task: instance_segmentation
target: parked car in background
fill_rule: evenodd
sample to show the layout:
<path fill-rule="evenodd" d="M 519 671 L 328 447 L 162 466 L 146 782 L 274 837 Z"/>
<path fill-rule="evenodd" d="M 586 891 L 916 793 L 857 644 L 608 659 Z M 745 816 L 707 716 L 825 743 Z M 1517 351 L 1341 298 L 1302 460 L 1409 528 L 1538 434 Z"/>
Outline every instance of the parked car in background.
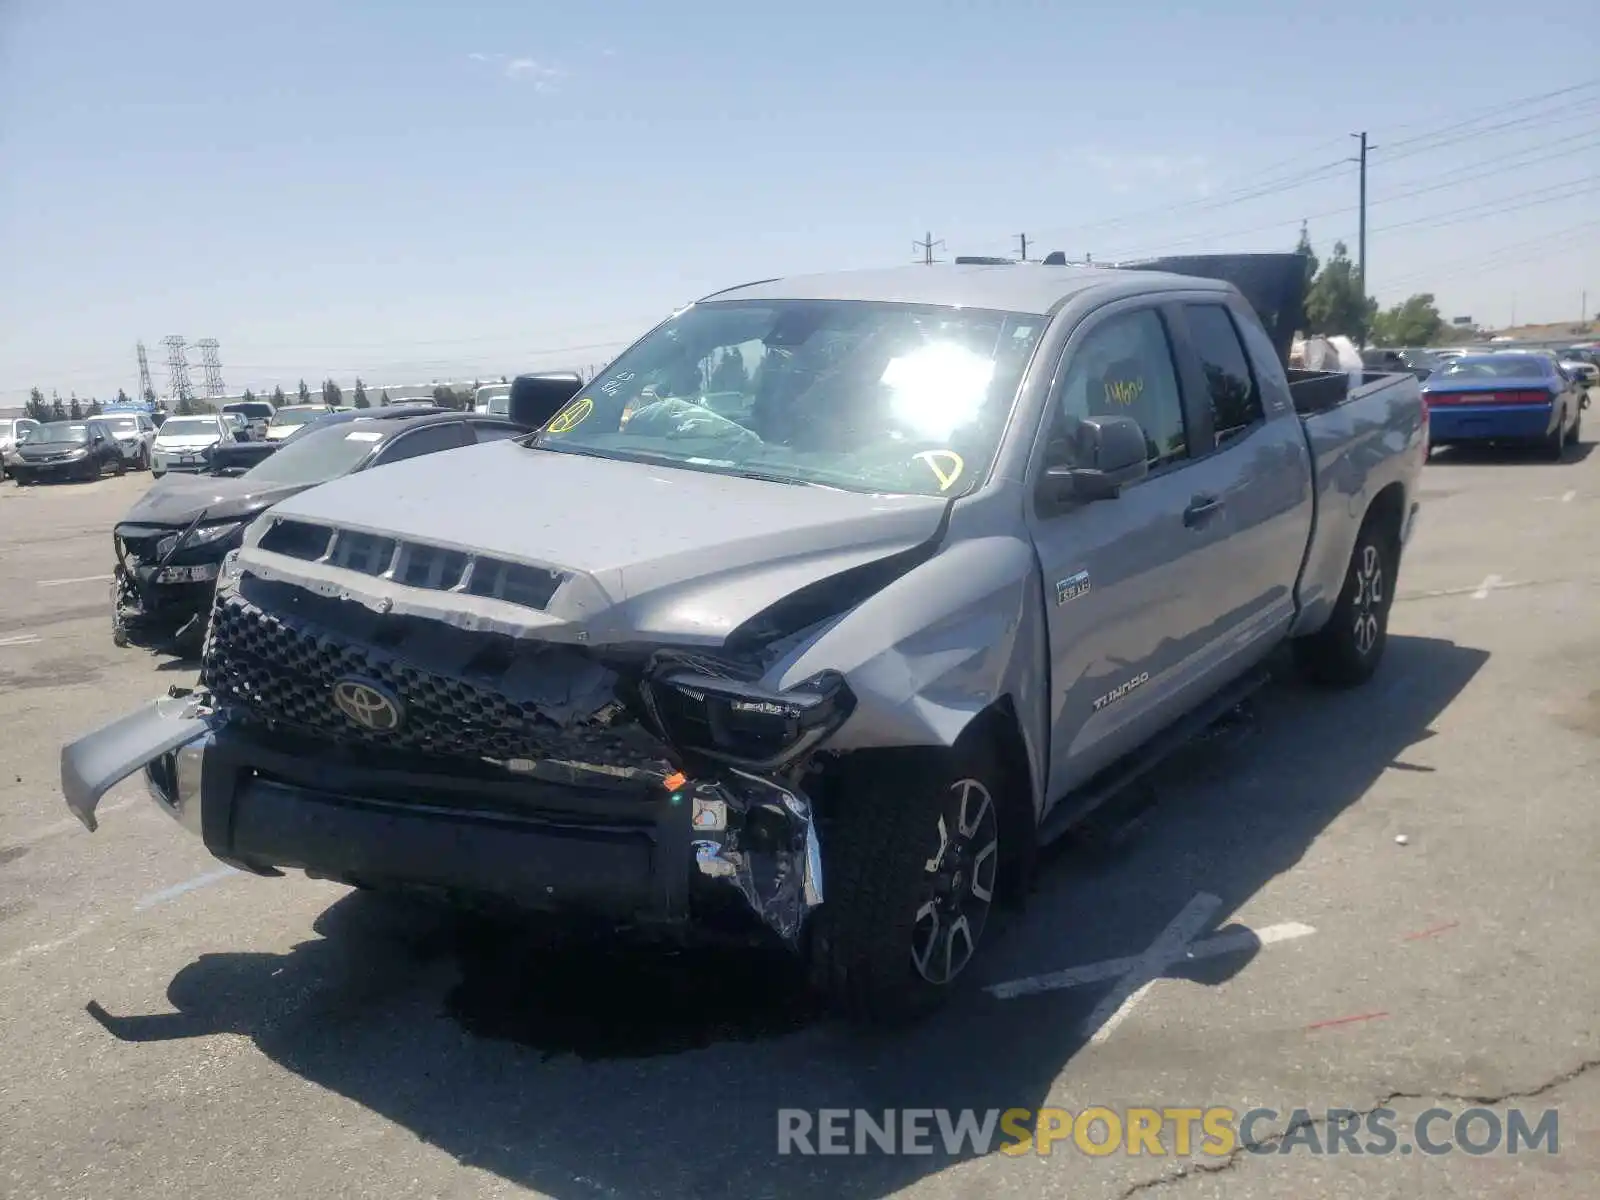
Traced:
<path fill-rule="evenodd" d="M 267 425 L 265 435 L 267 440 L 277 441 L 290 436 L 299 426 L 333 412 L 332 406 L 325 404 L 309 404 L 305 405 L 287 405 L 277 409 Z"/>
<path fill-rule="evenodd" d="M 150 489 L 114 527 L 113 640 L 120 646 L 152 635 L 173 637 L 180 649 L 193 649 L 202 630 L 223 556 L 238 546 L 247 523 L 275 503 L 327 480 L 429 453 L 529 433 L 532 429 L 506 420 L 441 409 L 378 409 L 331 415 L 287 438 L 264 460 L 236 477 L 208 475 L 169 479 Z"/>
<path fill-rule="evenodd" d="M 18 443 L 39 426 L 39 422 L 31 418 L 0 418 L 0 480 L 6 478 L 12 462 L 15 457 Z"/>
<path fill-rule="evenodd" d="M 206 470 L 217 445 L 234 440 L 234 428 L 219 414 L 170 416 L 159 429 L 152 445 L 151 472 L 157 479 L 172 471 L 193 473 Z"/>
<path fill-rule="evenodd" d="M 723 291 L 674 313 L 567 400 L 539 434 L 333 480 L 280 502 L 250 524 L 219 580 L 196 693 L 152 703 L 62 748 L 62 794 L 89 830 L 104 792 L 141 768 L 155 803 L 231 866 L 267 876 L 289 868 L 356 885 L 497 898 L 550 913 L 575 930 L 646 929 L 671 939 L 730 932 L 788 947 L 843 1014 L 896 1022 L 928 1011 L 968 977 L 994 903 L 1024 894 L 1039 845 L 1069 833 L 1136 777 L 1259 686 L 1281 647 L 1321 683 L 1355 686 L 1378 670 L 1406 540 L 1414 524 L 1427 428 L 1413 375 L 1285 372 L 1303 312 L 1304 258 L 1284 255 L 1182 257 L 1117 268 L 943 264 L 768 280 Z M 737 353 L 765 364 L 711 391 L 707 369 Z"/>
<path fill-rule="evenodd" d="M 1580 350 L 1563 350 L 1558 352 L 1561 367 L 1571 376 L 1583 384 L 1586 388 L 1600 385 L 1600 356 Z"/>
<path fill-rule="evenodd" d="M 19 446 L 17 455 L 10 470 L 19 486 L 49 479 L 96 479 L 108 469 L 121 476 L 127 470 L 127 463 L 112 432 L 101 418 L 87 418 L 80 421 L 50 422 L 39 426 L 30 432 Z"/>
<path fill-rule="evenodd" d="M 237 413 L 244 417 L 247 423 L 250 436 L 253 440 L 265 440 L 268 426 L 277 409 L 268 401 L 252 400 L 229 403 L 223 406 L 221 411 L 225 413 Z"/>
<path fill-rule="evenodd" d="M 1520 443 L 1538 446 L 1549 459 L 1560 461 L 1567 447 L 1578 444 L 1583 410 L 1590 404 L 1586 389 L 1562 371 L 1554 353 L 1503 350 L 1477 355 L 1463 355 L 1450 360 L 1424 382 L 1422 392 L 1429 419 L 1430 450 L 1461 443 Z"/>
<path fill-rule="evenodd" d="M 512 385 L 503 383 L 479 386 L 474 395 L 474 411 L 481 414 L 490 414 L 504 416 L 509 413 Z"/>
<path fill-rule="evenodd" d="M 223 411 L 218 414 L 232 432 L 234 443 L 251 441 L 250 428 L 247 418 L 241 413 Z"/>
<path fill-rule="evenodd" d="M 150 468 L 152 460 L 152 448 L 157 432 L 155 424 L 149 415 L 143 412 L 111 412 L 102 415 L 101 419 L 111 431 L 126 461 L 136 470 L 145 470 Z"/>

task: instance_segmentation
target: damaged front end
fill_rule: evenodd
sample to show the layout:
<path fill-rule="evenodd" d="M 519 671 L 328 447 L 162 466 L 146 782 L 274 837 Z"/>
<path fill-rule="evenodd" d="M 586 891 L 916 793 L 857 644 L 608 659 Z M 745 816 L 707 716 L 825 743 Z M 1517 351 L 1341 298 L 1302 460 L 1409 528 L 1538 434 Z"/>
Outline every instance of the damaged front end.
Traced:
<path fill-rule="evenodd" d="M 362 887 L 428 889 L 670 936 L 756 932 L 795 945 L 824 893 L 814 802 L 799 785 L 811 752 L 849 715 L 853 701 L 843 679 L 829 675 L 777 695 L 758 686 L 759 664 L 658 647 L 590 648 L 462 629 L 227 569 L 206 637 L 199 692 L 157 702 L 63 748 L 62 771 L 68 806 L 91 831 L 101 795 L 141 767 L 151 797 L 226 863 L 262 875 L 291 868 Z"/>
<path fill-rule="evenodd" d="M 180 527 L 128 521 L 117 524 L 113 533 L 115 563 L 111 588 L 113 639 L 118 644 L 170 641 L 180 650 L 198 650 L 224 556 L 238 545 L 245 524 L 238 520 L 202 525 L 203 514 Z"/>

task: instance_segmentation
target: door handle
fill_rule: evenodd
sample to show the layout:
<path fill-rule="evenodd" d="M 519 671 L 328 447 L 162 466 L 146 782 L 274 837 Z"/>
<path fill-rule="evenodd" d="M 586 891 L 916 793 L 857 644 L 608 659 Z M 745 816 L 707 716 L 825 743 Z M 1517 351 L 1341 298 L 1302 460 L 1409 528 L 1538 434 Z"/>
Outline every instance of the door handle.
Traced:
<path fill-rule="evenodd" d="M 1189 505 L 1184 511 L 1184 524 L 1191 528 L 1203 524 L 1222 509 L 1224 503 L 1217 496 L 1194 496 Z"/>

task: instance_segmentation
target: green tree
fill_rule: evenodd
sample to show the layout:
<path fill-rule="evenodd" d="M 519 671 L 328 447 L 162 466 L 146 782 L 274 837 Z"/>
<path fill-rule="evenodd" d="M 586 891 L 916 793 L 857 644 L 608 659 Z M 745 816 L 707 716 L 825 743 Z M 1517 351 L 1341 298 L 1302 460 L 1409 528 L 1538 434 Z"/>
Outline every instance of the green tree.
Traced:
<path fill-rule="evenodd" d="M 68 419 L 75 421 L 83 419 L 84 411 L 82 403 L 73 391 L 71 394 L 68 409 Z"/>
<path fill-rule="evenodd" d="M 432 394 L 433 402 L 440 407 L 452 409 L 462 409 L 460 399 L 450 386 L 445 384 L 439 384 L 434 387 Z"/>
<path fill-rule="evenodd" d="M 1320 266 L 1320 262 L 1314 250 L 1310 240 L 1306 223 L 1302 222 L 1299 239 L 1295 252 L 1305 257 L 1306 261 L 1306 283 L 1308 290 L 1314 282 Z"/>
<path fill-rule="evenodd" d="M 97 416 L 103 414 L 103 404 L 96 398 L 92 398 L 87 407 L 86 414 L 90 416 Z"/>
<path fill-rule="evenodd" d="M 37 421 L 46 421 L 50 419 L 51 413 L 50 407 L 39 388 L 35 387 L 31 389 L 25 409 L 28 416 Z"/>
<path fill-rule="evenodd" d="M 355 382 L 353 397 L 353 406 L 359 409 L 366 409 L 370 407 L 370 403 L 363 380 L 358 376 Z"/>
<path fill-rule="evenodd" d="M 1371 328 L 1373 343 L 1383 346 L 1426 346 L 1434 343 L 1444 329 L 1445 323 L 1436 305 L 1433 293 L 1420 293 L 1374 316 Z"/>
<path fill-rule="evenodd" d="M 384 389 L 381 394 L 380 399 L 380 406 L 386 406 L 390 405 L 391 401 L 388 391 Z"/>
<path fill-rule="evenodd" d="M 271 395 L 271 403 L 276 407 L 280 407 L 284 405 L 286 398 L 281 386 L 275 386 Z"/>
<path fill-rule="evenodd" d="M 247 388 L 243 393 L 241 397 L 241 403 L 252 403 L 257 399 L 252 390 Z"/>
<path fill-rule="evenodd" d="M 342 404 L 342 390 L 333 379 L 327 378 L 322 385 L 322 401 L 330 406 L 338 406 Z"/>
<path fill-rule="evenodd" d="M 52 421 L 63 421 L 67 419 L 67 409 L 57 393 L 53 389 L 50 409 Z"/>
<path fill-rule="evenodd" d="M 297 391 L 298 403 L 307 405 L 310 401 L 310 391 L 303 377 L 299 382 Z"/>
<path fill-rule="evenodd" d="M 193 415 L 197 410 L 191 396 L 180 394 L 174 409 L 174 415 L 183 416 Z"/>
<path fill-rule="evenodd" d="M 1355 265 L 1349 257 L 1346 243 L 1339 241 L 1334 244 L 1332 256 L 1321 267 L 1309 290 L 1305 307 L 1310 333 L 1330 336 L 1344 335 L 1361 342 L 1377 310 L 1376 302 L 1362 293 Z"/>
<path fill-rule="evenodd" d="M 131 402 L 129 397 L 123 389 L 119 387 L 115 401 L 118 405 L 125 405 Z"/>

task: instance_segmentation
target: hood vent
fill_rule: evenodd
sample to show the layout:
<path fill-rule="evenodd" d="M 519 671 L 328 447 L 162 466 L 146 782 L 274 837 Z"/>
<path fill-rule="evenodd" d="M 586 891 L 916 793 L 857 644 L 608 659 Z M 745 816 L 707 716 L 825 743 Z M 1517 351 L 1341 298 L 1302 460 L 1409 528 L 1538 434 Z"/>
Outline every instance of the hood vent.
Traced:
<path fill-rule="evenodd" d="M 263 534 L 258 545 L 262 550 L 394 582 L 407 587 L 439 592 L 456 592 L 500 601 L 535 610 L 545 609 L 559 587 L 569 578 L 564 573 L 458 550 L 371 533 L 343 530 L 301 520 L 279 519 Z"/>

